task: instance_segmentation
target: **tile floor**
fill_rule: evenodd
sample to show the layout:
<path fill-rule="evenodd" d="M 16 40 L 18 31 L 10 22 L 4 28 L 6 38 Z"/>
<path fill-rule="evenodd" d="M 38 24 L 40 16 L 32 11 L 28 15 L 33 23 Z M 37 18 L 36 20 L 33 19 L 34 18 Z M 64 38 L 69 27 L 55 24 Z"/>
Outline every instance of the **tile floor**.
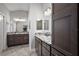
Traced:
<path fill-rule="evenodd" d="M 37 56 L 36 52 L 34 51 L 36 50 L 30 51 L 29 49 L 29 45 L 18 45 L 20 46 L 16 46 L 10 47 L 3 51 L 0 55 L 3 56 Z"/>

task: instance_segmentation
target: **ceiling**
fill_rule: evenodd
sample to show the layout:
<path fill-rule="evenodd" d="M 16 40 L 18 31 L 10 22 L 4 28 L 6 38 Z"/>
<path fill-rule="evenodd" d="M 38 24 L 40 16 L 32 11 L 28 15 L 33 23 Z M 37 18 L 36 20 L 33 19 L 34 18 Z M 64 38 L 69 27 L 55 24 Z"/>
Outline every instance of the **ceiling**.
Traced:
<path fill-rule="evenodd" d="M 28 11 L 29 9 L 29 5 L 31 4 L 27 3 L 5 3 L 6 7 L 11 11 L 21 10 Z"/>

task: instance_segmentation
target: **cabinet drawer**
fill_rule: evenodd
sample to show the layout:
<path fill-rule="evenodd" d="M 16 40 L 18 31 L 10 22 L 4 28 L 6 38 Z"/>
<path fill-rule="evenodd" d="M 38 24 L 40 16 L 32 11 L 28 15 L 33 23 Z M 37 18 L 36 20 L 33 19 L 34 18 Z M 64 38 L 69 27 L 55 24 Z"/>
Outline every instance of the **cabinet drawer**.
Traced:
<path fill-rule="evenodd" d="M 42 46 L 43 46 L 48 50 L 50 51 L 50 45 L 46 44 L 48 43 L 42 42 Z"/>
<path fill-rule="evenodd" d="M 42 46 L 42 55 L 45 56 L 50 56 L 50 52 L 45 48 Z"/>
<path fill-rule="evenodd" d="M 64 56 L 62 53 L 53 48 L 52 47 L 51 52 L 52 57 L 53 55 L 56 56 Z"/>

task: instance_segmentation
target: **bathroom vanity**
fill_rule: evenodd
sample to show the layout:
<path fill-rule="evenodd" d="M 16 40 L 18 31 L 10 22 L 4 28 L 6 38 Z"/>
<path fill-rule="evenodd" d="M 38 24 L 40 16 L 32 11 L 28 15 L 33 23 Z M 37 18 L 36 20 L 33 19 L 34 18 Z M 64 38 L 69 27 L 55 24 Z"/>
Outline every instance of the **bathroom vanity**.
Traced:
<path fill-rule="evenodd" d="M 25 32 L 21 33 L 8 33 L 7 36 L 7 45 L 8 47 L 13 46 L 25 44 L 28 44 L 29 42 L 29 34 Z"/>
<path fill-rule="evenodd" d="M 67 52 L 63 52 L 62 49 L 60 49 L 57 47 L 53 45 L 52 46 L 51 36 L 40 35 L 36 35 L 35 38 L 35 49 L 38 56 L 63 56 L 72 55 Z"/>
<path fill-rule="evenodd" d="M 40 35 L 36 35 L 35 38 L 35 46 L 36 52 L 38 56 L 50 56 L 51 54 L 51 37 L 50 36 Z"/>

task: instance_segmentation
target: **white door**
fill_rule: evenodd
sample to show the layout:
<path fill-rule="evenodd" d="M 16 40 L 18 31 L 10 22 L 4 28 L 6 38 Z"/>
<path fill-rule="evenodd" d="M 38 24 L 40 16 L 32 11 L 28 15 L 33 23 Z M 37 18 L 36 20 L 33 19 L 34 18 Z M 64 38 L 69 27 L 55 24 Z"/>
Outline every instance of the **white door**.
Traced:
<path fill-rule="evenodd" d="M 0 15 L 0 53 L 3 49 L 3 17 L 4 16 Z"/>

